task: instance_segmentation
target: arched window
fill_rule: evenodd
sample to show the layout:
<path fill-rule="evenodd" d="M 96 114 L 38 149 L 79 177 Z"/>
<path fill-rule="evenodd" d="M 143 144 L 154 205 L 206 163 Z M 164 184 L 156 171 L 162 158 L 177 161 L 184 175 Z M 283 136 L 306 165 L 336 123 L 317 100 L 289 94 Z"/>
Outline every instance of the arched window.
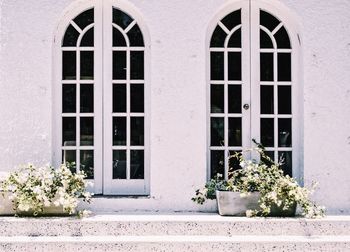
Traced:
<path fill-rule="evenodd" d="M 125 4 L 114 5 L 112 1 L 97 1 L 92 5 L 83 7 L 85 11 L 75 14 L 76 8 L 65 17 L 60 26 L 57 37 L 55 55 L 60 66 L 55 66 L 56 77 L 55 92 L 60 96 L 55 100 L 56 118 L 55 131 L 57 135 L 54 145 L 55 163 L 66 162 L 72 163 L 71 170 L 84 170 L 88 176 L 94 183 L 93 191 L 107 195 L 144 195 L 149 193 L 149 180 L 147 158 L 147 112 L 148 104 L 145 103 L 147 92 L 145 92 L 146 79 L 145 62 L 147 55 L 144 34 L 138 13 Z M 132 13 L 125 12 L 124 7 Z M 59 145 L 60 152 L 56 151 Z"/>

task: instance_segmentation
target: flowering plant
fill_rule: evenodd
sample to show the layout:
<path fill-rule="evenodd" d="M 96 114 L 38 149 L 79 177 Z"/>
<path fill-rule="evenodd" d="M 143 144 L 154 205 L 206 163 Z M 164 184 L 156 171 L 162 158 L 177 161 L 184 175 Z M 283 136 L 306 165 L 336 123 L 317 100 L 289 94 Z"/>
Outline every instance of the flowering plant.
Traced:
<path fill-rule="evenodd" d="M 63 211 L 70 214 L 74 213 L 78 205 L 80 197 L 89 204 L 91 200 L 91 194 L 86 191 L 89 182 L 84 181 L 85 175 L 82 171 L 73 174 L 67 166 L 68 165 L 61 165 L 57 170 L 50 166 L 46 166 L 38 168 L 31 164 L 22 167 L 17 171 L 10 173 L 6 179 L 0 182 L 0 191 L 10 193 L 8 197 L 12 201 L 15 212 L 24 212 L 31 213 L 35 216 L 43 212 L 45 207 L 55 206 L 58 207 L 62 206 Z M 80 212 L 85 215 L 86 211 Z"/>

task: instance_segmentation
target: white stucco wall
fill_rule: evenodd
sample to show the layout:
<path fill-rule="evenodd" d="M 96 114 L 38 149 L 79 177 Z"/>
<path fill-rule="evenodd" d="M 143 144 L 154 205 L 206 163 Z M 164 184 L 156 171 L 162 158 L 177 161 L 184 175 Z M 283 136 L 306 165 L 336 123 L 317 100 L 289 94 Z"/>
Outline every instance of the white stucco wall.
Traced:
<path fill-rule="evenodd" d="M 195 188 L 202 185 L 206 178 L 206 62 L 205 39 L 208 23 L 227 1 L 223 0 L 179 0 L 175 1 L 139 0 L 130 0 L 143 16 L 151 37 L 151 167 L 151 198 L 95 200 L 115 210 L 196 210 L 200 209 L 189 200 L 193 194 Z M 348 160 L 350 155 L 350 2 L 346 0 L 285 0 L 281 1 L 297 15 L 302 25 L 304 73 L 304 169 L 305 181 L 317 180 L 320 184 L 320 189 L 314 197 L 327 207 L 331 213 L 350 213 L 350 165 Z M 52 48 L 54 31 L 64 10 L 73 0 L 0 0 L 0 162 L 0 171 L 6 171 L 21 163 L 32 162 L 39 164 L 51 162 L 51 130 Z M 96 208 L 103 206 L 96 203 Z"/>

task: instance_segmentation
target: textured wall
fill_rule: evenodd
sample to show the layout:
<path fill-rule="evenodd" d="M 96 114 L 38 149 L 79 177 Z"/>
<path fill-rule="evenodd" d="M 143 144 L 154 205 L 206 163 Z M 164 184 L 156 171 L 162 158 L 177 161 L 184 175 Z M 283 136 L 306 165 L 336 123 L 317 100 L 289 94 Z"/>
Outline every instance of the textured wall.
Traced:
<path fill-rule="evenodd" d="M 129 199 L 105 200 L 102 205 L 114 209 L 153 209 L 194 210 L 198 208 L 189 201 L 194 189 L 204 183 L 206 175 L 206 68 L 205 37 L 208 23 L 227 1 L 223 0 L 178 0 L 174 1 L 140 0 L 131 0 L 142 14 L 150 32 L 152 48 L 151 57 L 151 199 Z M 320 0 L 282 0 L 286 5 L 299 16 L 302 25 L 304 73 L 304 170 L 306 183 L 317 179 L 320 183 L 320 189 L 315 196 L 334 213 L 350 213 L 350 165 L 348 160 L 350 153 L 350 0 Z M 51 161 L 51 128 L 52 40 L 54 31 L 64 10 L 72 1 L 68 0 L 0 0 L 0 144 L 0 171 L 10 170 L 15 165 L 26 162 L 46 163 Z"/>

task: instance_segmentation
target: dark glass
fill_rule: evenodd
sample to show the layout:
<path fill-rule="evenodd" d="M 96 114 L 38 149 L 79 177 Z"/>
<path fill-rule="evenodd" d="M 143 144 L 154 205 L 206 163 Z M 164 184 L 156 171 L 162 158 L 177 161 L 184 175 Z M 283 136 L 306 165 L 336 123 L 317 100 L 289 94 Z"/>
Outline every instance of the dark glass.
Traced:
<path fill-rule="evenodd" d="M 144 179 L 144 151 L 142 150 L 131 150 L 130 153 L 130 179 Z"/>
<path fill-rule="evenodd" d="M 62 146 L 75 146 L 76 144 L 76 118 L 74 117 L 63 117 L 62 120 Z"/>
<path fill-rule="evenodd" d="M 278 53 L 278 81 L 291 81 L 291 54 L 289 53 Z"/>
<path fill-rule="evenodd" d="M 228 52 L 228 80 L 241 80 L 242 72 L 242 71 L 241 52 Z"/>
<path fill-rule="evenodd" d="M 80 145 L 83 146 L 93 146 L 94 144 L 94 118 L 92 117 L 81 117 L 80 120 Z"/>
<path fill-rule="evenodd" d="M 72 173 L 75 173 L 76 171 L 76 150 L 62 150 L 62 163 L 64 164 L 69 168 Z"/>
<path fill-rule="evenodd" d="M 77 41 L 80 34 L 72 25 L 69 25 L 65 33 L 62 46 L 65 47 L 75 47 L 77 45 Z"/>
<path fill-rule="evenodd" d="M 273 48 L 273 44 L 271 40 L 271 39 L 267 33 L 262 30 L 260 30 L 260 48 Z"/>
<path fill-rule="evenodd" d="M 215 28 L 215 29 L 211 38 L 210 48 L 211 47 L 224 47 L 224 43 L 227 36 L 226 31 L 225 33 L 219 25 Z"/>
<path fill-rule="evenodd" d="M 131 130 L 131 137 L 130 141 L 132 146 L 143 146 L 144 144 L 144 118 L 142 117 L 132 117 L 130 118 Z"/>
<path fill-rule="evenodd" d="M 130 30 L 127 34 L 130 42 L 130 46 L 144 46 L 143 36 L 141 31 L 138 25 L 136 23 Z"/>
<path fill-rule="evenodd" d="M 133 81 L 135 79 L 137 80 L 144 79 L 144 52 L 142 51 L 131 51 L 130 54 L 130 77 Z"/>
<path fill-rule="evenodd" d="M 114 51 L 113 54 L 113 79 L 116 80 L 125 80 L 126 78 L 126 52 L 124 51 Z"/>
<path fill-rule="evenodd" d="M 266 147 L 274 147 L 274 119 L 272 118 L 261 118 L 260 133 L 261 140 L 261 144 Z"/>
<path fill-rule="evenodd" d="M 126 112 L 126 85 L 124 84 L 114 84 L 113 87 L 113 112 L 117 113 L 118 112 Z"/>
<path fill-rule="evenodd" d="M 230 151 L 230 156 L 228 160 L 229 168 L 229 172 L 233 172 L 234 171 L 243 168 L 240 166 L 240 162 L 239 159 L 235 158 L 234 158 L 231 156 L 237 153 L 242 152 L 240 151 Z M 229 173 L 229 178 L 231 177 Z"/>
<path fill-rule="evenodd" d="M 62 54 L 62 76 L 63 80 L 75 80 L 76 78 L 76 52 L 74 51 L 63 51 Z"/>
<path fill-rule="evenodd" d="M 279 147 L 291 147 L 292 145 L 292 130 L 291 132 L 292 126 L 292 119 L 290 118 L 279 118 L 278 121 L 279 143 Z"/>
<path fill-rule="evenodd" d="M 280 152 L 278 153 L 279 157 L 279 160 L 282 161 L 283 165 L 282 163 L 281 169 L 284 171 L 284 175 L 289 175 L 291 177 L 293 176 L 292 161 L 292 152 L 288 151 L 284 151 L 286 152 Z"/>
<path fill-rule="evenodd" d="M 272 31 L 277 27 L 280 22 L 279 20 L 272 15 L 264 11 L 260 10 L 260 25 L 264 26 L 265 27 L 271 31 Z"/>
<path fill-rule="evenodd" d="M 141 113 L 144 112 L 144 85 L 142 84 L 131 84 L 130 87 L 130 111 L 134 113 L 137 112 Z"/>
<path fill-rule="evenodd" d="M 261 109 L 260 113 L 263 114 L 274 114 L 274 86 L 261 85 L 260 90 L 260 109 Z"/>
<path fill-rule="evenodd" d="M 290 114 L 292 113 L 291 90 L 291 86 L 278 86 L 278 114 Z"/>
<path fill-rule="evenodd" d="M 224 151 L 218 150 L 211 150 L 210 152 L 211 158 L 211 162 L 210 177 L 212 178 L 214 178 L 218 175 L 216 174 L 220 174 L 224 177 L 225 170 L 224 165 L 224 160 L 225 158 Z"/>
<path fill-rule="evenodd" d="M 81 84 L 80 87 L 80 112 L 83 113 L 93 113 L 94 111 L 94 86 L 91 84 Z"/>
<path fill-rule="evenodd" d="M 112 131 L 113 139 L 113 145 L 116 146 L 121 146 L 126 145 L 126 122 L 126 117 L 113 117 L 113 133 Z"/>
<path fill-rule="evenodd" d="M 92 51 L 81 51 L 80 54 L 80 79 L 83 80 L 92 80 L 94 77 L 94 52 Z"/>
<path fill-rule="evenodd" d="M 268 158 L 264 157 L 261 156 L 261 161 L 270 166 L 271 165 L 274 163 L 275 163 L 274 156 L 274 151 L 266 151 L 264 152 L 265 154 Z"/>
<path fill-rule="evenodd" d="M 275 34 L 274 36 L 276 40 L 277 44 L 277 48 L 282 49 L 289 49 L 291 48 L 289 36 L 284 26 L 282 26 Z"/>
<path fill-rule="evenodd" d="M 229 40 L 228 45 L 229 48 L 240 48 L 241 46 L 241 28 L 239 29 L 232 34 Z"/>
<path fill-rule="evenodd" d="M 231 113 L 241 113 L 242 109 L 242 96 L 241 85 L 228 85 L 228 112 Z"/>
<path fill-rule="evenodd" d="M 228 128 L 229 146 L 242 146 L 242 118 L 229 118 L 228 121 Z"/>
<path fill-rule="evenodd" d="M 224 113 L 224 85 L 215 85 L 211 84 L 210 86 L 211 98 L 211 113 Z"/>
<path fill-rule="evenodd" d="M 119 26 L 123 29 L 127 28 L 133 20 L 131 17 L 122 11 L 118 9 L 114 8 L 113 9 L 113 23 L 117 24 Z"/>
<path fill-rule="evenodd" d="M 94 9 L 92 8 L 82 13 L 76 17 L 73 21 L 83 30 L 85 27 L 94 22 Z"/>
<path fill-rule="evenodd" d="M 273 53 L 260 53 L 260 80 L 263 81 L 274 81 L 274 66 L 273 57 Z"/>
<path fill-rule="evenodd" d="M 124 37 L 122 33 L 117 29 L 113 27 L 113 46 L 120 47 L 126 46 L 126 42 Z"/>
<path fill-rule="evenodd" d="M 211 80 L 224 80 L 224 53 L 222 52 L 211 52 Z"/>
<path fill-rule="evenodd" d="M 237 11 L 232 12 L 223 18 L 221 21 L 228 29 L 229 30 L 231 30 L 238 25 L 241 24 L 241 10 L 237 10 Z"/>
<path fill-rule="evenodd" d="M 113 150 L 113 179 L 126 179 L 126 168 L 127 164 L 126 155 L 126 151 L 124 150 Z"/>
<path fill-rule="evenodd" d="M 76 111 L 76 85 L 74 84 L 63 84 L 62 87 L 62 112 L 65 113 L 75 113 Z"/>
<path fill-rule="evenodd" d="M 211 146 L 224 146 L 224 118 L 211 117 Z"/>
<path fill-rule="evenodd" d="M 94 179 L 94 151 L 92 150 L 80 150 L 80 170 L 85 172 L 84 173 L 86 174 L 86 179 Z"/>
<path fill-rule="evenodd" d="M 80 46 L 83 47 L 93 47 L 94 45 L 94 29 L 93 27 L 89 29 L 84 35 L 81 41 Z"/>

